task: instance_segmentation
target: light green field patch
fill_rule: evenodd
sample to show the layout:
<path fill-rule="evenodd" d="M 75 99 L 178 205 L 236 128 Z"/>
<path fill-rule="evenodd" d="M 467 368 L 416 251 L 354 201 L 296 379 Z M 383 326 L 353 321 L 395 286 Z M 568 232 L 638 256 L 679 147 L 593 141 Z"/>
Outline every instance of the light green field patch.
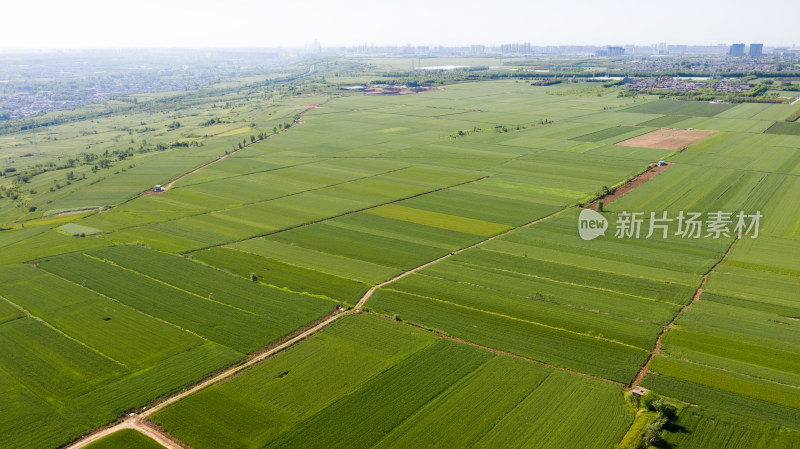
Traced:
<path fill-rule="evenodd" d="M 633 413 L 623 402 L 617 388 L 611 385 L 602 384 L 590 379 L 579 379 L 565 373 L 554 372 L 508 414 L 494 426 L 489 433 L 472 447 L 479 448 L 590 448 L 611 447 L 622 438 L 633 418 Z M 581 407 L 573 406 L 579 402 Z"/>
<path fill-rule="evenodd" d="M 243 126 L 245 127 L 234 128 L 236 129 L 229 130 L 218 135 L 219 137 L 229 136 L 246 133 L 247 132 L 252 130 L 253 129 L 248 126 Z"/>
<path fill-rule="evenodd" d="M 68 223 L 59 227 L 58 230 L 65 233 L 76 236 L 81 235 L 85 235 L 85 236 L 97 234 L 102 232 L 101 230 L 94 228 L 80 225 L 72 223 Z"/>
<path fill-rule="evenodd" d="M 242 251 L 267 257 L 272 257 L 287 263 L 337 276 L 372 284 L 376 284 L 392 277 L 398 273 L 397 269 L 392 268 L 372 263 L 304 248 L 296 245 L 286 244 L 261 238 L 256 238 L 232 244 L 229 247 Z"/>
<path fill-rule="evenodd" d="M 637 132 L 636 135 L 649 132 L 649 129 L 630 126 L 617 126 L 571 138 L 574 140 L 588 142 L 598 142 L 606 139 L 610 139 L 624 134 Z"/>
<path fill-rule="evenodd" d="M 800 393 L 796 388 L 767 382 L 762 380 L 711 369 L 703 366 L 676 360 L 662 356 L 656 356 L 649 368 L 659 374 L 729 392 L 770 402 L 788 407 L 797 408 L 800 403 Z"/>
<path fill-rule="evenodd" d="M 366 212 L 378 216 L 455 231 L 484 236 L 489 236 L 498 234 L 510 229 L 510 227 L 505 225 L 435 212 L 411 208 L 394 204 L 372 209 Z"/>
<path fill-rule="evenodd" d="M 391 128 L 387 128 L 379 130 L 378 131 L 378 132 L 385 133 L 392 133 L 404 131 L 411 129 L 407 127 L 393 127 Z"/>

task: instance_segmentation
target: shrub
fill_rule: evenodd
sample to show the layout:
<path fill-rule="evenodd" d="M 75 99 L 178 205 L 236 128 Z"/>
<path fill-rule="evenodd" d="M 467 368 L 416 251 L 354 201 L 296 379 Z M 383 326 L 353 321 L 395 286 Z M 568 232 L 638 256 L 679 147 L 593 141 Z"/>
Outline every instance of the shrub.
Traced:
<path fill-rule="evenodd" d="M 639 397 L 628 391 L 624 393 L 624 397 L 626 401 L 629 405 L 635 409 L 639 409 Z"/>
<path fill-rule="evenodd" d="M 659 419 L 662 418 L 668 421 L 672 420 L 676 414 L 676 407 L 673 405 L 660 398 L 650 403 L 652 410 L 658 413 Z"/>
<path fill-rule="evenodd" d="M 653 422 L 647 426 L 645 434 L 640 447 L 644 448 L 653 447 L 659 447 L 663 445 L 664 441 L 661 435 L 661 430 L 663 426 L 659 426 L 657 422 Z"/>
<path fill-rule="evenodd" d="M 644 395 L 640 397 L 639 402 L 641 408 L 649 411 L 653 411 L 653 404 L 656 400 L 660 400 L 659 396 L 655 393 L 651 391 Z"/>

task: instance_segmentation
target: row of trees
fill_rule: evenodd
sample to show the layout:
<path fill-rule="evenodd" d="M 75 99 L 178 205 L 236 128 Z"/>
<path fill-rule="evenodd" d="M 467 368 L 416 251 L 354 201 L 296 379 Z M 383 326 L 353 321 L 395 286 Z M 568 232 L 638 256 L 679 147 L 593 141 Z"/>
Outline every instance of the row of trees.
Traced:
<path fill-rule="evenodd" d="M 640 433 L 627 435 L 617 449 L 644 449 L 669 447 L 662 435 L 662 431 L 669 429 L 669 425 L 677 418 L 677 411 L 676 407 L 652 391 L 642 396 L 636 396 L 629 392 L 625 394 L 627 402 L 638 411 L 637 420 L 643 419 L 648 421 L 643 429 L 635 429 Z"/>

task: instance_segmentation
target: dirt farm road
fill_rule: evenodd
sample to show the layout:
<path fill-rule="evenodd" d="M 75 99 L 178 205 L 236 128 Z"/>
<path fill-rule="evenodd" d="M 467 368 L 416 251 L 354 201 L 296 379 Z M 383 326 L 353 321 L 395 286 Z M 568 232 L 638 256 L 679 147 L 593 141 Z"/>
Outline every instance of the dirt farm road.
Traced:
<path fill-rule="evenodd" d="M 156 433 L 159 437 L 154 439 L 168 449 L 180 449 L 188 447 L 178 442 L 162 430 L 150 425 L 147 418 L 155 413 L 188 396 L 226 379 L 315 334 L 346 315 L 360 312 L 363 306 L 377 289 L 383 287 L 429 266 L 469 249 L 477 247 L 497 238 L 501 237 L 517 229 L 530 226 L 558 215 L 569 208 L 565 208 L 546 216 L 487 238 L 472 245 L 447 254 L 441 257 L 400 274 L 369 289 L 360 299 L 353 309 L 344 311 L 338 310 L 311 327 L 248 360 L 244 364 L 235 365 L 187 389 L 166 398 L 140 413 L 125 417 L 117 423 L 105 428 L 100 429 L 66 446 L 65 449 L 78 449 L 122 429 L 134 429 L 144 434 L 152 437 Z"/>
<path fill-rule="evenodd" d="M 148 424 L 147 419 L 151 415 L 176 402 L 188 396 L 230 377 L 235 374 L 256 364 L 316 333 L 348 313 L 344 311 L 336 311 L 320 322 L 264 352 L 263 352 L 241 364 L 233 366 L 197 384 L 190 388 L 170 396 L 138 414 L 126 417 L 116 424 L 97 431 L 76 441 L 64 449 L 75 449 L 84 447 L 90 443 L 119 430 L 130 428 L 141 432 L 153 438 L 165 447 L 172 449 L 180 449 L 186 447 L 170 439 L 164 432 L 156 429 Z M 154 438 L 154 434 L 158 434 L 158 438 Z"/>
<path fill-rule="evenodd" d="M 649 371 L 649 366 L 652 361 L 661 351 L 663 337 L 666 332 L 673 327 L 678 318 L 698 301 L 702 293 L 709 276 L 716 270 L 716 268 L 724 262 L 732 250 L 739 238 L 735 238 L 721 258 L 704 274 L 701 282 L 694 294 L 690 302 L 682 307 L 667 325 L 664 326 L 657 337 L 655 345 L 647 360 L 631 383 L 630 388 L 638 386 Z"/>
<path fill-rule="evenodd" d="M 553 213 L 486 238 L 469 246 L 459 249 L 400 274 L 371 288 L 363 295 L 352 309 L 347 310 L 337 309 L 332 313 L 309 327 L 289 337 L 282 342 L 248 359 L 244 362 L 230 367 L 186 389 L 161 399 L 139 413 L 132 414 L 106 427 L 97 429 L 93 432 L 80 438 L 65 446 L 64 449 L 78 449 L 120 430 L 127 429 L 134 429 L 150 437 L 167 449 L 184 449 L 191 448 L 147 420 L 150 416 L 184 398 L 222 381 L 246 369 L 263 361 L 324 329 L 346 315 L 360 313 L 363 307 L 376 290 L 457 254 L 480 246 L 522 228 L 526 228 L 559 215 L 572 208 L 568 206 Z M 684 307 L 662 331 L 648 360 L 631 385 L 637 385 L 645 375 L 651 360 L 658 352 L 662 335 L 682 313 L 696 301 L 708 276 L 722 262 L 733 247 L 733 242 L 721 260 L 717 262 L 705 276 L 691 303 Z M 223 156 L 172 181 L 173 183 L 182 178 L 224 158 Z M 317 106 L 311 105 L 305 112 Z"/>
<path fill-rule="evenodd" d="M 666 162 L 666 165 L 660 165 L 654 164 L 647 170 L 634 177 L 629 181 L 615 190 L 615 191 L 595 200 L 587 207 L 591 209 L 596 210 L 599 202 L 602 201 L 605 207 L 609 205 L 618 199 L 656 176 L 672 166 L 672 162 Z"/>

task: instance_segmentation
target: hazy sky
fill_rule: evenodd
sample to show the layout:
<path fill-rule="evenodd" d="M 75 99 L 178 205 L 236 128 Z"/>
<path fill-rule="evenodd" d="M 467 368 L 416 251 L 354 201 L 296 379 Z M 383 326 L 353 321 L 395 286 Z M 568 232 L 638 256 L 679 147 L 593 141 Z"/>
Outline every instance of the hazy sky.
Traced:
<path fill-rule="evenodd" d="M 498 44 L 508 42 L 530 42 L 534 45 L 569 44 L 648 44 L 662 42 L 681 44 L 711 44 L 741 42 L 761 42 L 767 45 L 791 45 L 800 40 L 800 0 L 752 0 L 678 0 L 666 1 L 638 0 L 605 1 L 569 0 L 444 1 L 428 0 L 371 1 L 347 0 L 324 1 L 180 0 L 103 0 L 0 0 L 0 49 L 170 47 L 252 47 L 301 46 L 318 38 L 324 47 L 356 44 L 427 45 Z"/>

